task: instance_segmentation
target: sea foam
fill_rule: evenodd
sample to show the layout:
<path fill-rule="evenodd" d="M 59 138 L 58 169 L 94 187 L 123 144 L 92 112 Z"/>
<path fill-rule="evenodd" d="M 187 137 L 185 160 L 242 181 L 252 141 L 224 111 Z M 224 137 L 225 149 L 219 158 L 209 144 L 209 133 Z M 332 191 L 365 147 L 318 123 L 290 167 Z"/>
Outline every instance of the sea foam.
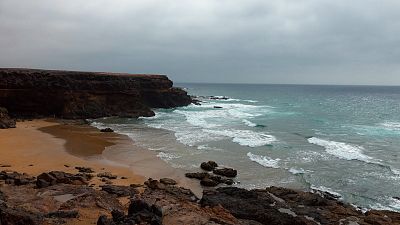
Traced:
<path fill-rule="evenodd" d="M 250 130 L 239 130 L 233 129 L 219 130 L 203 129 L 203 131 L 216 135 L 228 137 L 232 138 L 232 141 L 239 144 L 239 145 L 251 147 L 258 147 L 270 144 L 276 141 L 275 137 L 271 135 L 259 132 L 255 132 Z"/>
<path fill-rule="evenodd" d="M 280 159 L 279 158 L 275 159 L 269 158 L 271 157 L 257 155 L 250 152 L 248 152 L 247 155 L 251 161 L 253 161 L 265 167 L 274 168 L 279 168 L 279 163 Z"/>
<path fill-rule="evenodd" d="M 364 148 L 360 146 L 347 144 L 347 143 L 338 142 L 326 140 L 314 137 L 308 139 L 309 143 L 321 146 L 325 148 L 326 152 L 339 158 L 349 160 L 357 160 L 366 162 L 370 163 L 373 158 L 364 154 L 363 153 Z"/>

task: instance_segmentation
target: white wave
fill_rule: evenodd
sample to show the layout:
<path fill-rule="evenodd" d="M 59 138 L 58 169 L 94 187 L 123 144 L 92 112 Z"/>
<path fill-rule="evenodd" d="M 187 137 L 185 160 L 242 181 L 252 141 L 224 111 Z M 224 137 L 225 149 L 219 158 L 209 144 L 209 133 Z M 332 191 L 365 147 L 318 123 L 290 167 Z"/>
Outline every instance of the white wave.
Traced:
<path fill-rule="evenodd" d="M 157 154 L 157 158 L 158 157 L 166 161 L 168 161 L 174 159 L 180 158 L 180 156 L 175 155 L 175 154 L 163 152 L 160 152 Z"/>
<path fill-rule="evenodd" d="M 224 138 L 220 136 L 216 136 L 206 132 L 204 132 L 201 130 L 183 130 L 183 129 L 180 131 L 176 131 L 175 134 L 176 140 L 185 145 L 190 146 L 194 146 L 200 143 L 215 141 L 221 140 Z"/>
<path fill-rule="evenodd" d="M 300 174 L 304 174 L 305 172 L 305 170 L 301 168 L 299 169 L 294 168 L 290 168 L 289 171 L 291 173 L 295 175 Z"/>
<path fill-rule="evenodd" d="M 373 158 L 364 154 L 363 153 L 364 148 L 360 146 L 355 145 L 351 145 L 346 143 L 332 141 L 320 139 L 315 137 L 313 137 L 308 139 L 309 143 L 321 146 L 325 148 L 326 152 L 339 158 L 349 160 L 358 160 L 366 162 L 372 162 L 370 161 L 374 159 Z"/>
<path fill-rule="evenodd" d="M 265 167 L 274 168 L 279 168 L 279 163 L 280 159 L 279 158 L 275 159 L 269 158 L 271 157 L 257 155 L 250 152 L 248 152 L 247 155 L 251 161 L 253 161 Z"/>
<path fill-rule="evenodd" d="M 394 131 L 400 131 L 400 122 L 383 122 L 385 123 L 381 123 L 380 125 L 387 129 Z"/>
<path fill-rule="evenodd" d="M 98 129 L 104 129 L 108 127 L 103 123 L 94 121 L 90 123 L 90 125 Z"/>
<path fill-rule="evenodd" d="M 203 131 L 213 134 L 232 138 L 232 141 L 239 144 L 239 145 L 251 147 L 258 147 L 266 145 L 276 141 L 276 139 L 274 136 L 263 133 L 251 131 L 252 130 L 237 130 L 233 129 L 221 130 L 217 130 L 203 129 Z"/>
<path fill-rule="evenodd" d="M 245 119 L 244 119 L 241 121 L 247 125 L 247 126 L 252 127 L 256 127 L 257 125 L 257 124 Z"/>
<path fill-rule="evenodd" d="M 315 190 L 329 193 L 336 196 L 341 197 L 341 194 L 332 190 L 332 189 L 327 187 L 321 186 L 317 186 L 311 185 L 311 189 Z"/>
<path fill-rule="evenodd" d="M 201 145 L 197 146 L 197 149 L 200 150 L 212 150 L 221 151 L 221 149 L 215 147 L 211 147 L 207 145 Z"/>

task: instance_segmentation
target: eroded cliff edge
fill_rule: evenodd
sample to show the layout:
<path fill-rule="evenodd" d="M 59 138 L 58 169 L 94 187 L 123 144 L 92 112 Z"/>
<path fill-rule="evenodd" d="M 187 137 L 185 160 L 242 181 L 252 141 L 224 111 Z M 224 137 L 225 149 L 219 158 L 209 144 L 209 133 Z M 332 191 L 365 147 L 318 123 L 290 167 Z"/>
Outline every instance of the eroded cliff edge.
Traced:
<path fill-rule="evenodd" d="M 155 114 L 150 108 L 170 108 L 189 105 L 192 101 L 190 97 L 183 89 L 173 87 L 173 82 L 164 75 L 132 74 L 111 73 L 99 72 L 85 72 L 29 69 L 11 68 L 0 68 L 0 106 L 6 108 L 11 117 L 21 118 L 44 117 L 52 116 L 60 118 L 72 119 L 95 118 L 110 116 L 135 117 L 144 116 L 151 116 Z"/>

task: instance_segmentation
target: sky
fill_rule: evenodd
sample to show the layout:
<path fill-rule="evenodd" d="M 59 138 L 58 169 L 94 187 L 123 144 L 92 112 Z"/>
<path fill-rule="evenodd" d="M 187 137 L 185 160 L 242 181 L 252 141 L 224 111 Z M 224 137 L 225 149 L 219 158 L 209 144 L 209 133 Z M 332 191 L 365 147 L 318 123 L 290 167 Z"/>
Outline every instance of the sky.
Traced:
<path fill-rule="evenodd" d="M 0 67 L 22 67 L 50 69 L 166 74 L 176 82 L 237 83 L 340 84 L 400 85 L 400 0 L 190 0 L 5 0 L 0 0 Z"/>

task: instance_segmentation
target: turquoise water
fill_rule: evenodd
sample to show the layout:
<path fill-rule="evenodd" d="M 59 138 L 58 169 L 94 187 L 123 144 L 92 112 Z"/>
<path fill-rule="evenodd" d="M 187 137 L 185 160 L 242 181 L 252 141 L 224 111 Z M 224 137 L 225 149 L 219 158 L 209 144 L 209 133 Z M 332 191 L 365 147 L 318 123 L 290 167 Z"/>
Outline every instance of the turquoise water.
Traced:
<path fill-rule="evenodd" d="M 354 86 L 262 85 L 206 84 L 177 84 L 186 89 L 192 95 L 201 96 L 202 103 L 181 108 L 156 110 L 156 116 L 152 118 L 126 119 L 107 118 L 96 121 L 95 126 L 109 126 L 121 133 L 128 134 L 137 144 L 157 152 L 158 156 L 175 167 L 190 171 L 198 170 L 199 164 L 206 160 L 214 160 L 223 165 L 234 167 L 239 170 L 236 186 L 248 188 L 255 188 L 273 185 L 310 190 L 319 189 L 340 195 L 343 200 L 364 208 L 374 208 L 400 211 L 400 202 L 392 197 L 400 197 L 400 87 Z M 206 96 L 225 96 L 229 99 L 211 99 Z"/>

